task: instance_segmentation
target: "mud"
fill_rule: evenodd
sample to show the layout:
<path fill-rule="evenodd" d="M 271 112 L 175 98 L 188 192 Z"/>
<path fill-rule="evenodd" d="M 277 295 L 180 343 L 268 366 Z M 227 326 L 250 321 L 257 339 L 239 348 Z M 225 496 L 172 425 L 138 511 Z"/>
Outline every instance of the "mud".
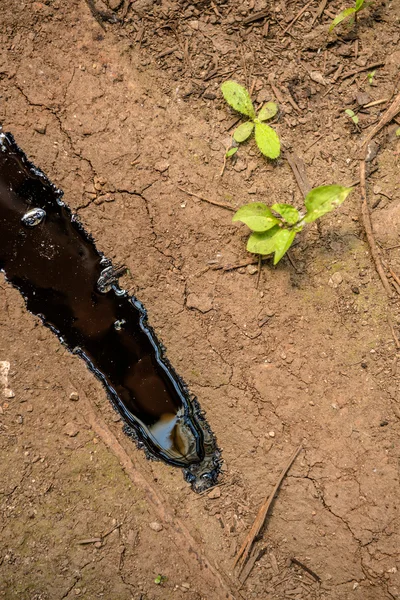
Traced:
<path fill-rule="evenodd" d="M 216 482 L 219 469 L 219 453 L 213 436 L 195 399 L 190 400 L 189 391 L 163 355 L 163 348 L 147 322 L 147 314 L 142 304 L 118 286 L 118 275 L 124 269 L 115 269 L 107 258 L 98 252 L 90 235 L 86 233 L 79 220 L 61 200 L 63 193 L 52 184 L 41 171 L 31 164 L 10 135 L 2 133 L 0 139 L 0 266 L 8 279 L 23 295 L 29 311 L 39 316 L 69 350 L 84 359 L 90 369 L 103 384 L 115 408 L 124 419 L 126 431 L 147 449 L 149 456 L 160 459 L 171 465 L 185 468 L 185 477 L 196 491 L 202 491 Z"/>

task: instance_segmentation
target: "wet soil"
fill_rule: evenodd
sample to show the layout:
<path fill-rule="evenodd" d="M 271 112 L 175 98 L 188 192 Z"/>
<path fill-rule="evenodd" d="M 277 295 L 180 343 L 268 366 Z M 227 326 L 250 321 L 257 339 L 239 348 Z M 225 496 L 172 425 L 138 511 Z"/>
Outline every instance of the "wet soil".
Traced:
<path fill-rule="evenodd" d="M 364 105 L 392 97 L 399 78 L 400 8 L 396 2 L 374 3 L 360 20 L 356 37 L 345 27 L 327 39 L 329 20 L 343 6 L 329 1 L 321 18 L 312 25 L 319 3 L 312 2 L 286 34 L 285 30 L 305 4 L 298 2 L 192 3 L 110 2 L 121 22 L 98 25 L 85 2 L 11 2 L 2 10 L 0 41 L 0 120 L 28 155 L 64 192 L 66 199 L 107 257 L 130 268 L 122 283 L 146 305 L 151 323 L 168 350 L 168 358 L 198 397 L 222 449 L 225 463 L 221 487 L 205 496 L 194 496 L 177 470 L 147 459 L 124 434 L 100 384 L 25 308 L 22 298 L 2 277 L 0 284 L 0 361 L 11 364 L 7 376 L 1 375 L 0 445 L 0 597 L 44 600 L 82 598 L 156 599 L 167 598 L 224 598 L 227 586 L 237 598 L 380 600 L 400 597 L 399 522 L 399 434 L 400 424 L 398 351 L 392 330 L 399 337 L 400 319 L 398 299 L 388 299 L 375 272 L 360 219 L 358 186 L 341 209 L 302 233 L 289 261 L 263 266 L 258 290 L 250 267 L 224 271 L 215 267 L 246 262 L 246 227 L 231 223 L 231 212 L 188 195 L 183 190 L 235 207 L 252 200 L 301 204 L 302 196 L 286 158 L 271 164 L 262 159 L 250 141 L 219 176 L 236 117 L 224 104 L 217 88 L 227 75 L 253 88 L 255 103 L 276 98 L 282 108 L 276 128 L 286 149 L 303 158 L 310 184 L 353 183 L 358 179 L 359 143 L 366 129 L 378 120 L 386 104 Z M 393 271 L 400 272 L 399 223 L 399 145 L 394 122 L 381 134 L 368 189 L 376 238 Z M 301 442 L 304 448 L 281 487 L 259 546 L 264 552 L 241 590 L 232 570 L 233 560 L 264 498 L 268 496 L 289 456 Z M 183 523 L 212 569 L 200 568 L 196 553 L 177 541 L 176 519 Z M 149 495 L 150 486 L 172 517 L 163 520 Z M 360 132 L 345 115 L 346 107 L 359 111 Z M 135 481 L 116 444 L 126 453 L 140 475 Z M 309 567 L 321 580 L 308 575 L 292 558 Z M 110 429 L 115 443 L 105 444 L 104 427 Z M 168 577 L 161 585 L 154 582 L 158 574 Z M 215 585 L 217 571 L 226 587 Z M 248 21 L 263 9 L 265 16 Z M 366 75 L 375 70 L 371 85 Z"/>

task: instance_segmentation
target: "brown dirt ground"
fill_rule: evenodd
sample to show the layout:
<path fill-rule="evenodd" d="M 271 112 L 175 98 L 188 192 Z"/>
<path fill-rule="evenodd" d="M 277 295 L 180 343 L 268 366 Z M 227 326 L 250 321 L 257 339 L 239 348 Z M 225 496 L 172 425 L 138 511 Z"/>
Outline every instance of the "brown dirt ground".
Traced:
<path fill-rule="evenodd" d="M 219 499 L 193 495 L 178 470 L 150 461 L 124 436 L 102 388 L 79 359 L 70 355 L 36 318 L 26 312 L 21 296 L 0 278 L 0 361 L 10 361 L 9 386 L 16 396 L 1 399 L 0 424 L 0 597 L 9 600 L 113 599 L 126 600 L 225 598 L 225 594 L 177 540 L 172 524 L 165 519 L 162 531 L 153 531 L 148 524 L 161 520 L 144 486 L 134 485 L 115 455 L 89 423 L 88 405 L 109 428 L 168 508 L 187 528 L 238 599 L 377 600 L 400 598 L 399 438 L 400 424 L 398 354 L 388 322 L 388 314 L 399 336 L 399 301 L 387 299 L 373 266 L 360 220 L 358 187 L 339 211 L 304 232 L 292 252 L 294 267 L 285 259 L 275 268 L 264 266 L 258 291 L 255 276 L 244 268 L 223 273 L 214 266 L 245 262 L 246 227 L 231 223 L 231 213 L 186 195 L 179 187 L 237 206 L 252 200 L 301 203 L 301 196 L 286 159 L 271 165 L 258 154 L 253 143 L 246 144 L 220 178 L 222 159 L 236 116 L 224 105 L 218 89 L 228 74 L 253 88 L 257 103 L 275 97 L 267 78 L 272 72 L 283 101 L 276 127 L 286 148 L 304 158 L 310 183 L 351 183 L 358 179 L 358 146 L 363 130 L 378 120 L 385 104 L 359 111 L 361 132 L 344 116 L 344 109 L 365 102 L 391 97 L 399 78 L 400 2 L 374 3 L 360 19 L 357 38 L 344 27 L 327 39 L 327 24 L 344 4 L 333 0 L 312 27 L 319 3 L 314 0 L 286 35 L 284 30 L 304 5 L 300 1 L 188 2 L 181 0 L 109 2 L 123 21 L 100 28 L 83 0 L 3 1 L 0 19 L 0 120 L 34 162 L 65 192 L 65 197 L 106 254 L 131 269 L 123 284 L 143 301 L 172 362 L 197 395 L 223 450 L 225 467 Z M 392 125 L 384 131 L 369 188 L 375 232 L 387 262 L 400 272 L 399 144 Z M 283 484 L 259 545 L 265 551 L 241 590 L 232 571 L 233 559 L 263 500 L 270 493 L 285 462 L 300 442 L 305 446 Z M 381 62 L 371 86 L 364 72 L 342 79 L 343 73 Z M 320 583 L 290 561 L 294 557 L 318 574 Z M 103 535 L 119 524 L 102 542 L 82 545 L 77 542 Z M 246 25 L 246 18 L 265 8 L 265 18 Z M 74 437 L 66 435 L 65 426 L 72 423 L 78 432 Z M 153 582 L 158 573 L 169 577 L 161 587 Z M 68 399 L 73 390 L 81 397 L 76 403 Z"/>

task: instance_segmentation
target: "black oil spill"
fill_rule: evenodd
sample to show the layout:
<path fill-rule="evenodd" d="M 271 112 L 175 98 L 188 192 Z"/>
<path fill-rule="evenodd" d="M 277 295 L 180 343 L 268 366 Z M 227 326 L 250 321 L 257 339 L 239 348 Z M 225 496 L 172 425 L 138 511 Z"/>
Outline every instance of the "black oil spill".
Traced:
<path fill-rule="evenodd" d="M 118 271 L 96 248 L 93 240 L 62 200 L 62 192 L 53 185 L 42 172 L 29 162 L 10 134 L 0 133 L 0 268 L 25 299 L 28 310 L 41 318 L 67 348 L 84 359 L 89 367 L 105 386 L 113 405 L 125 422 L 125 429 L 150 456 L 184 469 L 185 477 L 196 491 L 201 491 L 214 484 L 220 469 L 220 454 L 213 435 L 196 401 L 164 356 L 162 347 L 148 323 L 146 312 L 142 304 L 118 286 Z"/>

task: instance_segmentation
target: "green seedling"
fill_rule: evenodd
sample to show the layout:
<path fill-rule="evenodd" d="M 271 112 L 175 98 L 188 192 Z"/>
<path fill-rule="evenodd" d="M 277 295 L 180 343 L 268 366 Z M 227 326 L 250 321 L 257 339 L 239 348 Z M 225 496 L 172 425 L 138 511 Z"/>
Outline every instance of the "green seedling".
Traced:
<path fill-rule="evenodd" d="M 333 210 L 342 204 L 352 190 L 352 188 L 343 187 L 339 185 L 329 185 L 315 188 L 308 193 L 305 199 L 306 214 L 300 213 L 295 207 L 289 204 L 275 204 L 269 207 L 262 203 L 253 203 L 242 206 L 234 215 L 233 222 L 240 221 L 246 224 L 252 232 L 248 238 L 247 247 L 247 252 L 265 256 L 274 254 L 273 264 L 276 265 L 288 251 L 296 236 L 307 224 L 315 221 L 325 214 Z"/>
<path fill-rule="evenodd" d="M 371 86 L 373 83 L 374 77 L 376 72 L 375 70 L 367 74 L 368 81 Z"/>
<path fill-rule="evenodd" d="M 359 121 L 359 117 L 350 109 L 346 109 L 345 111 L 346 115 L 348 115 L 356 126 L 358 125 Z"/>
<path fill-rule="evenodd" d="M 339 24 L 347 18 L 353 16 L 354 22 L 357 18 L 357 14 L 366 6 L 365 0 L 355 0 L 355 7 L 349 7 L 340 12 L 333 20 L 329 28 L 329 33 Z"/>
<path fill-rule="evenodd" d="M 267 158 L 274 159 L 278 158 L 280 154 L 280 141 L 278 136 L 274 129 L 265 123 L 276 115 L 278 111 L 278 106 L 273 102 L 267 102 L 256 115 L 248 90 L 233 80 L 224 82 L 221 86 L 221 90 L 225 100 L 232 108 L 250 119 L 237 127 L 233 134 L 233 139 L 239 144 L 245 141 L 254 133 L 256 143 L 259 149 Z M 226 157 L 232 156 L 237 150 L 236 146 L 235 148 L 230 148 L 227 152 Z"/>
<path fill-rule="evenodd" d="M 167 582 L 167 577 L 163 575 L 160 574 L 155 578 L 154 583 L 158 585 L 162 585 L 166 580 Z"/>
<path fill-rule="evenodd" d="M 397 137 L 400 137 L 400 127 L 398 128 L 397 128 L 395 133 Z"/>

